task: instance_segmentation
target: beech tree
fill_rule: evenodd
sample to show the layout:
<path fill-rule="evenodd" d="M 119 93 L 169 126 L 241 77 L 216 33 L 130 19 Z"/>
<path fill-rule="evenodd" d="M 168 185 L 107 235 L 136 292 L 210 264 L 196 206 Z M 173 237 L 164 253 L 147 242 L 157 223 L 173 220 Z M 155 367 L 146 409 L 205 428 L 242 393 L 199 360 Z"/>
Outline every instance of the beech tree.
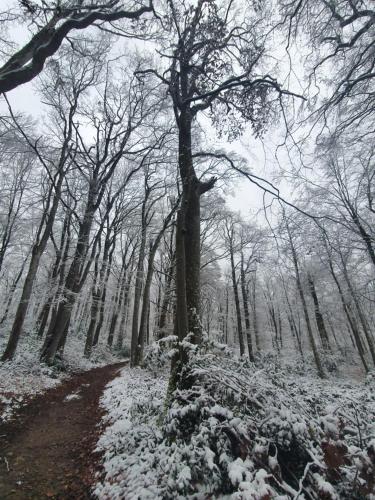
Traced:
<path fill-rule="evenodd" d="M 201 337 L 200 308 L 200 197 L 214 186 L 216 179 L 202 180 L 198 177 L 194 163 L 194 153 L 193 130 L 200 113 L 207 110 L 220 131 L 229 133 L 235 130 L 225 127 L 228 123 L 224 116 L 237 121 L 235 134 L 239 133 L 241 120 L 251 122 L 256 133 L 260 133 L 270 112 L 272 100 L 279 102 L 284 95 L 291 95 L 289 91 L 283 90 L 276 80 L 265 71 L 261 64 L 266 51 L 265 42 L 261 35 L 261 24 L 266 22 L 267 13 L 250 2 L 242 5 L 231 2 L 216 2 L 200 0 L 197 5 L 186 6 L 184 2 L 174 1 L 155 6 L 158 28 L 157 35 L 162 48 L 161 55 L 165 62 L 165 67 L 147 67 L 137 72 L 138 77 L 143 80 L 148 76 L 155 78 L 164 85 L 170 98 L 178 131 L 178 166 L 182 187 L 181 207 L 177 218 L 176 247 L 177 331 L 181 340 L 190 332 L 192 341 L 199 344 Z M 176 373 L 180 370 L 176 363 Z M 180 353 L 181 360 L 184 355 Z"/>

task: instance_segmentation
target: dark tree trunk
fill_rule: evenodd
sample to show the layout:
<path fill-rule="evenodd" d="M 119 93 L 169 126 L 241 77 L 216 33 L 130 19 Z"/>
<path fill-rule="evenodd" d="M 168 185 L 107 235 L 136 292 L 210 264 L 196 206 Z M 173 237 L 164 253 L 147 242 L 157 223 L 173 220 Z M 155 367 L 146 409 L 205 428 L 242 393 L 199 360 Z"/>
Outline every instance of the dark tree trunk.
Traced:
<path fill-rule="evenodd" d="M 132 277 L 132 273 L 129 273 L 126 283 L 125 288 L 124 298 L 122 304 L 122 312 L 120 325 L 117 340 L 116 346 L 118 350 L 122 350 L 125 333 L 125 327 L 127 320 L 129 310 L 130 298 L 130 286 Z"/>
<path fill-rule="evenodd" d="M 137 354 L 136 364 L 141 364 L 143 360 L 143 354 L 146 334 L 149 324 L 150 302 L 150 292 L 153 274 L 154 272 L 154 261 L 156 254 L 158 248 L 163 235 L 170 223 L 177 207 L 176 205 L 164 220 L 163 225 L 150 247 L 146 277 L 144 287 L 142 307 L 139 332 L 138 337 L 138 344 L 139 348 Z"/>
<path fill-rule="evenodd" d="M 308 282 L 311 295 L 313 300 L 314 306 L 314 312 L 317 326 L 318 330 L 321 340 L 323 348 L 327 350 L 331 350 L 329 339 L 322 314 L 321 314 L 319 302 L 316 291 L 314 281 L 310 273 L 308 273 Z"/>
<path fill-rule="evenodd" d="M 139 322 L 139 312 L 140 308 L 143 284 L 144 265 L 146 241 L 146 227 L 145 212 L 146 200 L 145 198 L 142 208 L 142 227 L 141 242 L 139 252 L 134 289 L 133 315 L 132 320 L 131 343 L 131 358 L 130 362 L 131 366 L 136 366 L 138 357 L 139 348 L 138 344 Z"/>
<path fill-rule="evenodd" d="M 121 307 L 123 300 L 125 289 L 126 277 L 127 279 L 126 268 L 124 264 L 121 275 L 118 282 L 113 305 L 113 309 L 111 317 L 107 341 L 108 346 L 112 347 L 115 333 L 119 315 L 119 308 Z"/>
<path fill-rule="evenodd" d="M 240 350 L 240 356 L 244 355 L 245 349 L 242 328 L 242 322 L 240 305 L 236 274 L 235 269 L 234 257 L 232 248 L 230 248 L 231 273 L 232 277 L 232 284 L 235 304 L 237 324 L 237 330 L 239 342 Z"/>
<path fill-rule="evenodd" d="M 45 213 L 40 224 L 38 232 L 37 240 L 33 247 L 29 266 L 26 278 L 24 284 L 20 301 L 17 308 L 15 317 L 6 349 L 2 357 L 2 361 L 12 359 L 16 351 L 17 347 L 22 331 L 26 315 L 29 305 L 35 280 L 39 266 L 40 261 L 47 245 L 48 240 L 50 236 L 55 218 L 60 199 L 61 188 L 64 177 L 63 172 L 60 172 L 56 186 L 51 186 L 48 197 L 47 208 L 52 195 L 53 188 L 55 192 L 49 213 Z"/>
<path fill-rule="evenodd" d="M 91 289 L 91 300 L 90 321 L 88 329 L 86 335 L 86 339 L 84 351 L 84 355 L 89 358 L 91 354 L 93 345 L 95 327 L 97 320 L 99 304 L 99 288 L 98 284 L 99 274 L 99 267 L 100 249 L 96 256 L 95 260 L 93 281 Z"/>
<path fill-rule="evenodd" d="M 69 323 L 73 307 L 78 293 L 81 289 L 84 282 L 81 275 L 88 251 L 89 239 L 95 211 L 95 205 L 97 188 L 96 182 L 91 181 L 87 204 L 83 220 L 80 225 L 78 238 L 72 262 L 66 278 L 64 290 L 62 294 L 62 298 L 53 321 L 51 321 L 45 341 L 41 351 L 40 359 L 48 364 L 53 364 L 58 347 L 63 336 L 67 325 Z"/>
<path fill-rule="evenodd" d="M 333 265 L 330 254 L 328 248 L 325 238 L 324 241 L 328 256 L 328 262 L 331 274 L 338 290 L 342 305 L 349 324 L 354 337 L 355 343 L 362 363 L 366 372 L 369 371 L 364 354 L 363 349 L 362 343 L 360 338 L 360 334 L 358 330 L 354 320 L 352 317 L 339 281 L 334 270 Z"/>
<path fill-rule="evenodd" d="M 60 245 L 51 274 L 52 290 L 50 291 L 44 306 L 37 321 L 38 328 L 37 337 L 42 338 L 45 330 L 53 303 L 57 301 L 59 296 L 60 288 L 63 284 L 65 267 L 68 257 L 71 236 L 70 232 L 71 212 L 65 216 L 61 238 Z M 57 290 L 55 292 L 53 289 L 55 282 L 59 276 L 59 281 Z"/>
<path fill-rule="evenodd" d="M 257 306 L 256 287 L 256 276 L 254 273 L 254 277 L 252 290 L 253 298 L 252 302 L 253 314 L 252 316 L 253 320 L 253 329 L 256 342 L 256 347 L 259 352 L 260 350 L 260 342 L 258 324 Z"/>
<path fill-rule="evenodd" d="M 185 298 L 181 296 L 177 293 L 177 302 L 186 300 L 188 323 L 184 331 L 179 332 L 179 337 L 184 338 L 188 333 L 192 333 L 192 341 L 198 344 L 201 340 L 200 305 L 200 193 L 200 183 L 196 176 L 193 165 L 191 135 L 192 119 L 189 109 L 185 109 L 180 113 L 179 124 L 179 169 L 182 181 L 182 210 L 180 210 L 180 236 L 182 241 L 181 250 L 183 245 L 184 256 L 183 259 L 185 267 L 184 278 Z M 181 309 L 185 305 L 177 306 L 180 315 L 182 313 Z M 181 260 L 180 255 L 176 259 Z"/>
<path fill-rule="evenodd" d="M 303 309 L 306 324 L 308 332 L 308 336 L 311 348 L 313 352 L 314 358 L 318 373 L 319 377 L 324 378 L 325 376 L 318 351 L 315 342 L 312 329 L 307 306 L 302 286 L 299 269 L 297 255 L 289 228 L 287 223 L 286 225 L 290 243 L 292 254 L 293 261 L 296 275 L 296 279 L 297 287 L 301 301 Z"/>
<path fill-rule="evenodd" d="M 175 268 L 175 252 L 172 253 L 170 265 L 168 269 L 163 298 L 161 306 L 160 314 L 158 324 L 158 330 L 157 335 L 159 340 L 165 336 L 165 330 L 167 315 L 171 299 L 172 285 L 173 276 Z"/>
<path fill-rule="evenodd" d="M 248 348 L 248 352 L 250 361 L 254 361 L 254 358 L 252 342 L 250 326 L 250 320 L 249 309 L 248 296 L 247 292 L 245 274 L 243 253 L 241 253 L 241 270 L 240 272 L 242 296 L 243 300 L 244 316 L 245 320 L 246 334 Z"/>
<path fill-rule="evenodd" d="M 368 328 L 367 322 L 365 317 L 361 306 L 359 302 L 350 280 L 347 269 L 346 264 L 341 256 L 343 267 L 343 274 L 354 303 L 359 319 L 361 325 L 368 345 L 371 356 L 372 361 L 375 366 L 375 351 L 372 337 L 370 332 Z"/>
<path fill-rule="evenodd" d="M 157 247 L 150 249 L 150 254 L 149 254 L 147 271 L 144 287 L 141 312 L 139 332 L 138 337 L 138 346 L 137 357 L 134 364 L 138 365 L 142 363 L 144 350 L 145 340 L 147 329 L 149 308 L 150 302 L 150 293 L 151 285 L 154 269 L 153 265 Z"/>
<path fill-rule="evenodd" d="M 114 240 L 110 243 L 112 247 L 107 256 L 107 249 L 105 249 L 103 260 L 101 276 L 100 277 L 101 281 L 101 285 L 99 298 L 99 302 L 98 321 L 96 326 L 95 333 L 93 341 L 93 346 L 97 345 L 99 340 L 100 334 L 104 321 L 104 316 L 106 301 L 108 281 L 109 279 L 111 268 L 112 263 L 113 253 L 115 249 Z"/>
<path fill-rule="evenodd" d="M 17 285 L 21 278 L 27 261 L 27 257 L 23 263 L 20 270 L 17 275 L 12 284 L 7 298 L 4 312 L 2 317 L 0 321 L 0 326 L 4 324 L 6 322 L 9 312 L 12 301 Z"/>

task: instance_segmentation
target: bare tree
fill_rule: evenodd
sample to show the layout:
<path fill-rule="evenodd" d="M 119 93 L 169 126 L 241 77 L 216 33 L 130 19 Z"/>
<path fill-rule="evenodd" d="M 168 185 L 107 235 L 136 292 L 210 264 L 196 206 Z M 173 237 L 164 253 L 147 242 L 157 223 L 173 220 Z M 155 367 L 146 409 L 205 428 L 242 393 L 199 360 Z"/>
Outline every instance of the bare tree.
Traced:
<path fill-rule="evenodd" d="M 34 33 L 28 43 L 12 55 L 0 68 L 0 94 L 7 92 L 33 79 L 43 70 L 46 60 L 55 54 L 63 42 L 73 30 L 82 30 L 93 25 L 99 26 L 104 23 L 110 23 L 124 19 L 136 20 L 146 13 L 152 10 L 151 5 L 139 7 L 132 11 L 125 8 L 123 0 L 110 0 L 100 1 L 96 0 L 88 2 L 76 1 L 65 1 L 49 6 L 44 2 L 36 2 L 29 0 L 23 0 L 22 5 L 26 15 L 34 29 Z"/>

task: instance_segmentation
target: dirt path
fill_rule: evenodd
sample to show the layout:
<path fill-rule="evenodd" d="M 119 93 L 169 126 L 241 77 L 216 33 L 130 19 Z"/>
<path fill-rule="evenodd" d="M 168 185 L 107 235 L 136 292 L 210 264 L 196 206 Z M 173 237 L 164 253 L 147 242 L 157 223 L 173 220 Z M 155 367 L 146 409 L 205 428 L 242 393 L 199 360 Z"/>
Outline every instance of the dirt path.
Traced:
<path fill-rule="evenodd" d="M 91 370 L 75 376 L 58 386 L 35 398 L 30 404 L 23 408 L 15 421 L 0 426 L 0 499 L 59 499 L 82 500 L 91 499 L 90 490 L 97 467 L 97 460 L 93 453 L 99 433 L 98 424 L 103 413 L 97 405 L 107 383 L 114 378 L 126 363 L 120 363 Z"/>

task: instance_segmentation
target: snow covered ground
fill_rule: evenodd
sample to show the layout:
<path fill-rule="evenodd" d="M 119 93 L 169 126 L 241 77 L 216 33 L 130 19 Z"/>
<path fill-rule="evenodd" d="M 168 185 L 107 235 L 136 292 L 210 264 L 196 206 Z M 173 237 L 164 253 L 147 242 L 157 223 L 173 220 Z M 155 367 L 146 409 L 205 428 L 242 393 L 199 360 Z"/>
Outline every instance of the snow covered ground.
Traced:
<path fill-rule="evenodd" d="M 153 374 L 145 370 L 126 367 L 121 371 L 121 376 L 113 380 L 108 386 L 101 400 L 102 406 L 108 411 L 104 419 L 105 429 L 98 443 L 97 450 L 103 453 L 105 476 L 104 482 L 96 485 L 95 493 L 100 499 L 143 498 L 159 498 L 159 492 L 157 484 L 157 470 L 151 467 L 149 462 L 150 458 L 149 453 L 143 454 L 143 449 L 139 444 L 145 440 L 155 441 L 159 441 L 162 437 L 158 427 L 158 419 L 163 410 L 167 385 L 167 376 L 157 377 Z"/>
<path fill-rule="evenodd" d="M 280 367 L 273 356 L 266 356 L 254 365 L 225 354 L 219 356 L 208 353 L 194 357 L 191 368 L 198 382 L 193 390 L 179 392 L 168 412 L 164 410 L 168 377 L 140 369 L 123 369 L 120 377 L 109 384 L 102 399 L 107 414 L 104 420 L 105 428 L 96 448 L 103 453 L 104 479 L 95 486 L 95 493 L 100 500 L 140 499 L 213 498 L 240 500 L 287 499 L 291 498 L 332 500 L 344 498 L 375 500 L 375 378 L 372 374 L 360 381 L 338 379 L 334 372 L 327 380 L 319 380 L 309 368 L 304 375 L 298 365 Z"/>
<path fill-rule="evenodd" d="M 55 386 L 75 372 L 88 370 L 95 367 L 117 362 L 119 360 L 103 347 L 99 347 L 90 361 L 83 357 L 83 341 L 73 337 L 68 339 L 62 364 L 52 368 L 39 363 L 39 351 L 42 343 L 33 335 L 29 335 L 22 338 L 14 360 L 7 362 L 0 363 L 0 422 L 9 420 L 17 409 L 25 404 L 35 395 Z M 0 353 L 5 346 L 0 341 Z"/>

